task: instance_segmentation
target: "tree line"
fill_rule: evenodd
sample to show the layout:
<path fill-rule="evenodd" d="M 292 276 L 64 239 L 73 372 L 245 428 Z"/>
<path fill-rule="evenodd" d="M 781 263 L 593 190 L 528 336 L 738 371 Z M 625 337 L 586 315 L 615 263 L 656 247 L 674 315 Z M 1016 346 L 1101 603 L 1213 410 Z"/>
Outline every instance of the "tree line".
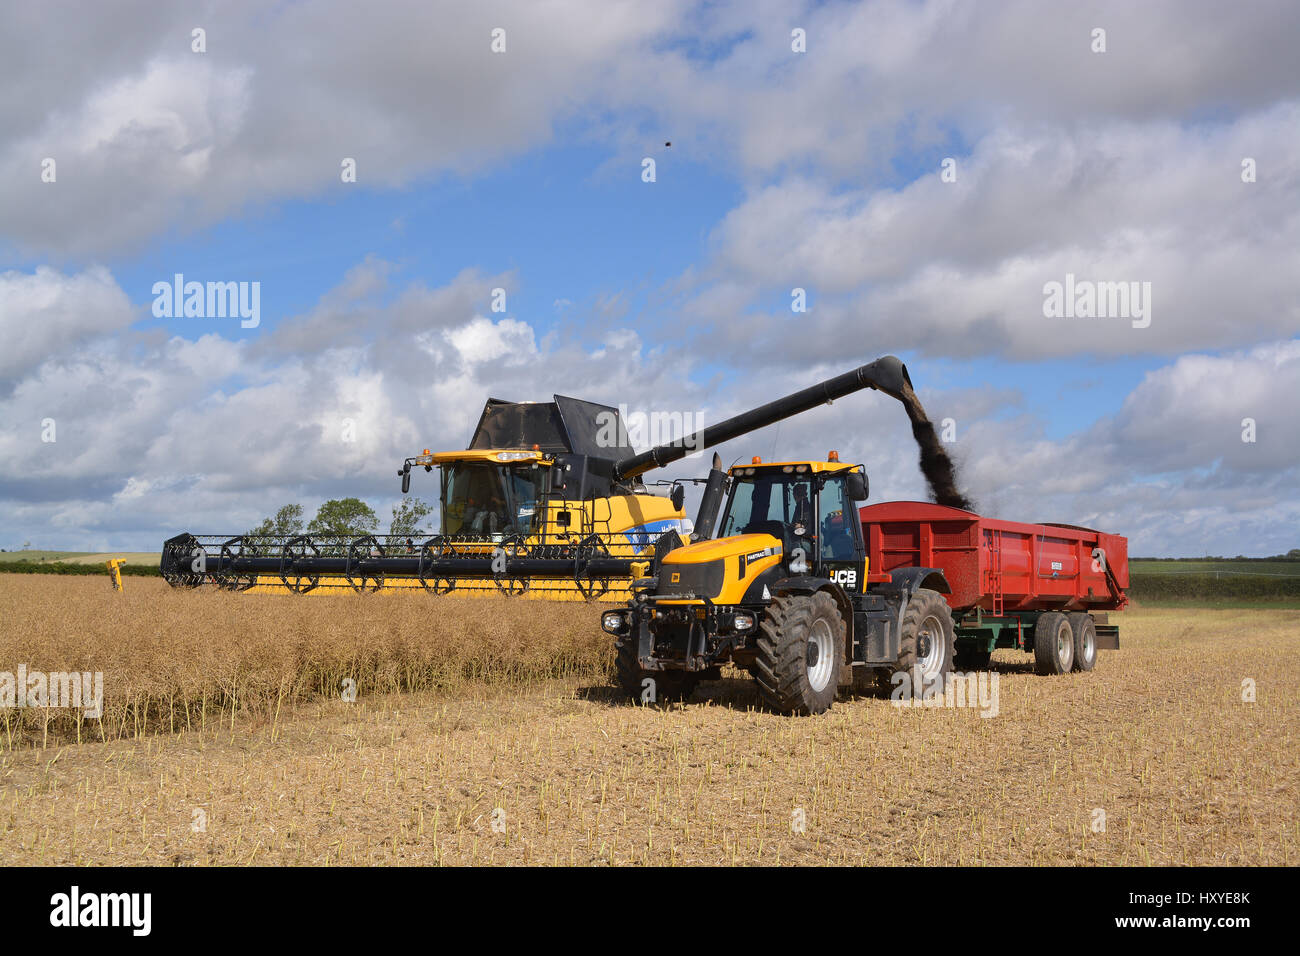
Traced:
<path fill-rule="evenodd" d="M 1168 562 L 1191 561 L 1250 562 L 1300 561 L 1300 548 L 1289 550 L 1287 553 L 1264 557 L 1249 557 L 1242 555 L 1232 557 L 1208 555 L 1196 558 L 1189 557 L 1179 558 L 1130 556 L 1129 561 L 1159 561 Z"/>
<path fill-rule="evenodd" d="M 357 497 L 327 500 L 321 505 L 312 520 L 304 525 L 304 510 L 300 504 L 287 504 L 246 533 L 252 535 L 268 535 L 285 538 L 303 534 L 340 537 L 358 537 L 378 533 L 379 518 L 371 507 Z M 422 525 L 425 519 L 435 513 L 435 507 L 417 497 L 404 498 L 393 508 L 387 534 L 394 536 L 414 538 L 429 533 Z"/>

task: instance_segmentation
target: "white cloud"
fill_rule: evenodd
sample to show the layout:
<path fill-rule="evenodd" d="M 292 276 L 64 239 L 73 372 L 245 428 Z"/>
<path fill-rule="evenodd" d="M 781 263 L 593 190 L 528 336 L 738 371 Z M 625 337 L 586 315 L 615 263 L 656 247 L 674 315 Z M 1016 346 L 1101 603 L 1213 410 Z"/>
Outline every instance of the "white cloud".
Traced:
<path fill-rule="evenodd" d="M 109 272 L 104 267 L 96 267 L 75 275 L 66 275 L 43 265 L 30 274 L 14 271 L 0 273 L 0 336 L 5 346 L 0 352 L 0 387 L 8 385 L 40 364 L 51 352 L 77 346 L 91 339 L 109 335 L 131 323 L 137 313 Z"/>
<path fill-rule="evenodd" d="M 1300 422 L 1292 412 L 1300 386 L 1300 341 L 1290 340 L 1217 356 L 1189 354 L 1150 372 L 1125 399 L 1119 411 L 1060 441 L 1043 438 L 1042 421 L 1027 415 L 975 422 L 963 435 L 958 448 L 966 455 L 964 477 L 985 512 L 1026 520 L 1059 520 L 1128 534 L 1135 554 L 1276 554 L 1295 548 L 1296 529 L 1300 527 Z M 1257 419 L 1256 441 L 1243 442 L 1242 418 Z"/>
<path fill-rule="evenodd" d="M 505 319 L 495 322 L 478 315 L 465 326 L 445 332 L 445 337 L 466 364 L 474 365 L 506 358 L 508 366 L 535 360 L 537 352 L 532 329 L 527 324 L 511 319 Z"/>
<path fill-rule="evenodd" d="M 900 191 L 870 188 L 836 191 L 821 182 L 798 179 L 761 189 L 726 217 L 716 232 L 719 281 L 752 290 L 807 287 L 826 314 L 811 321 L 887 334 L 894 347 L 939 355 L 1003 354 L 1018 358 L 1094 354 L 1175 353 L 1192 348 L 1234 347 L 1300 333 L 1300 279 L 1292 265 L 1300 240 L 1300 104 L 1287 104 L 1222 125 L 1183 127 L 1166 124 L 1100 123 L 1046 132 L 1007 128 L 991 133 L 959 164 L 957 183 L 942 183 L 936 169 Z M 1043 313 L 1045 283 L 1064 281 L 1068 273 L 1082 280 L 1152 283 L 1151 327 L 1139 328 L 1122 319 L 1047 319 Z M 1241 182 L 1242 156 L 1267 156 L 1267 176 L 1254 183 Z M 835 349 L 835 337 L 820 338 L 823 350 Z M 789 319 L 775 315 L 765 325 L 777 328 Z M 716 295 L 707 284 L 700 297 Z"/>
<path fill-rule="evenodd" d="M 339 1 L 267 7 L 227 3 L 193 15 L 207 30 L 207 53 L 190 51 L 190 18 L 149 5 L 120 10 L 115 19 L 96 12 L 63 17 L 49 4 L 0 38 L 1 90 L 13 82 L 27 97 L 0 95 L 0 233 L 23 250 L 77 256 L 129 249 L 168 227 L 201 228 L 253 202 L 314 195 L 345 188 L 340 176 L 343 158 L 356 160 L 358 186 L 398 187 L 428 173 L 472 173 L 516 151 L 548 143 L 557 124 L 595 91 L 612 65 L 646 45 L 673 21 L 679 4 L 551 2 L 546 4 L 405 2 L 377 5 L 359 17 L 353 4 Z M 490 30 L 507 28 L 507 52 L 491 53 Z M 40 181 L 41 158 L 57 160 L 57 183 Z"/>
<path fill-rule="evenodd" d="M 9 535 L 148 548 L 181 529 L 240 532 L 286 500 L 313 502 L 343 494 L 364 496 L 383 507 L 397 495 L 396 469 L 403 458 L 425 447 L 463 448 L 487 396 L 546 401 L 556 389 L 611 404 L 625 399 L 652 408 L 655 396 L 672 392 L 698 404 L 702 390 L 676 381 L 683 368 L 643 350 L 635 334 L 611 333 L 604 358 L 596 359 L 572 344 L 539 346 L 532 325 L 514 317 L 488 319 L 479 313 L 480 295 L 497 278 L 468 273 L 437 289 L 411 283 L 386 305 L 350 297 L 366 284 L 354 269 L 298 323 L 309 326 L 328 310 L 331 321 L 367 327 L 367 337 L 293 355 L 251 339 L 233 341 L 211 333 L 194 341 L 131 329 L 88 345 L 52 338 L 39 362 L 31 363 L 7 398 L 0 397 L 0 495 Z M 610 378 L 610 367 L 640 369 L 634 386 Z M 43 442 L 41 422 L 49 416 L 57 422 L 57 442 Z M 412 322 L 412 299 L 436 308 Z M 417 483 L 414 493 L 436 498 L 436 486 Z M 371 261 L 361 271 L 385 271 Z M 20 325 L 30 316 L 10 313 Z"/>
<path fill-rule="evenodd" d="M 1295 415 L 1300 389 L 1300 340 L 1289 340 L 1221 356 L 1187 355 L 1149 374 L 1126 400 L 1109 433 L 1118 457 L 1138 456 L 1154 472 L 1213 467 L 1259 482 L 1291 474 L 1300 460 L 1300 416 Z M 1256 425 L 1253 441 L 1243 441 L 1244 419 L 1251 419 Z M 1094 429 L 1094 437 L 1101 438 L 1101 429 Z"/>
<path fill-rule="evenodd" d="M 190 15 L 148 3 L 58 16 L 58 4 L 42 4 L 0 37 L 0 200 L 3 234 L 24 249 L 79 255 L 121 250 L 170 226 L 199 227 L 254 202 L 325 194 L 340 188 L 340 162 L 353 157 L 361 186 L 397 187 L 432 174 L 474 174 L 515 153 L 548 144 L 562 125 L 639 160 L 648 131 L 672 130 L 675 152 L 736 167 L 755 182 L 811 169 L 841 180 L 879 179 L 901 158 L 960 137 L 974 143 L 1002 126 L 1066 130 L 1105 122 L 1193 121 L 1206 115 L 1258 112 L 1300 96 L 1300 77 L 1289 67 L 1300 10 L 1285 2 L 1251 4 L 1226 18 L 1212 2 L 1101 3 L 1064 9 L 1026 0 L 989 5 L 942 0 L 806 6 L 741 2 L 712 4 L 558 1 L 545 4 L 393 2 L 356 15 L 352 4 L 326 0 L 267 9 L 253 4 L 224 4 L 203 12 L 209 52 L 190 52 Z M 40 182 L 38 161 L 48 155 L 61 161 L 57 187 Z M 808 32 L 808 53 L 792 54 L 789 30 L 796 23 Z M 1091 29 L 1107 24 L 1109 52 L 1089 52 Z M 507 29 L 507 52 L 493 55 L 488 40 L 494 26 Z"/>

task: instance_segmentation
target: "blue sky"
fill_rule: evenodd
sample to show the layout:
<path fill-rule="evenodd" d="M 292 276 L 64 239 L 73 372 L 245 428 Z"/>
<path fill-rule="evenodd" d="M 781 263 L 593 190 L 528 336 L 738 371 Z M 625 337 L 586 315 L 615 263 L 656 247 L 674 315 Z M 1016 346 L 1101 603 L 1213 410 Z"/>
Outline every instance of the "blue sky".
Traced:
<path fill-rule="evenodd" d="M 1085 523 L 1128 534 L 1140 554 L 1270 554 L 1297 546 L 1300 425 L 1291 409 L 1300 381 L 1300 312 L 1294 254 L 1300 234 L 1300 79 L 1284 65 L 1300 29 L 1292 7 L 1261 2 L 1225 20 L 1213 5 L 1087 3 L 1062 12 L 1034 4 L 563 4 L 541 12 L 517 5 L 387 4 L 360 21 L 330 2 L 263 13 L 238 5 L 177 11 L 142 5 L 65 20 L 32 7 L 0 45 L 0 319 L 10 348 L 0 367 L 0 546 L 148 550 L 176 530 L 239 532 L 282 504 L 357 493 L 385 516 L 396 499 L 394 466 L 419 447 L 463 445 L 485 397 L 546 399 L 554 392 L 714 420 L 887 353 L 902 355 L 934 418 L 954 418 L 963 483 L 983 508 L 1005 517 Z M 783 426 L 782 450 L 840 448 L 869 462 L 879 496 L 925 495 L 899 411 L 869 395 Z M 153 318 L 151 287 L 180 271 L 190 280 L 260 282 L 261 325 L 249 330 L 230 318 Z M 1152 323 L 1137 329 L 1127 316 L 1067 320 L 1043 316 L 1043 285 L 1072 274 L 1089 281 L 1151 283 Z M 360 440 L 339 447 L 340 421 L 359 422 Z M 508 51 L 493 55 L 485 38 L 502 24 Z M 340 182 L 341 158 L 357 159 L 358 183 Z M 1095 25 L 1107 26 L 1110 50 L 1089 49 Z M 207 30 L 207 51 L 190 49 L 195 20 Z M 808 312 L 790 312 L 793 288 L 806 289 Z M 58 160 L 57 181 L 41 181 L 42 158 Z M 42 441 L 45 420 L 74 440 Z M 806 53 L 791 50 L 791 29 L 806 30 Z M 507 289 L 507 311 L 490 310 L 495 287 Z M 1256 441 L 1241 440 L 1244 419 L 1259 421 Z M 641 180 L 644 158 L 656 160 L 655 182 Z"/>
<path fill-rule="evenodd" d="M 172 231 L 118 261 L 105 261 L 145 315 L 139 327 L 163 326 L 172 335 L 194 336 L 194 319 L 149 316 L 153 284 L 179 270 L 189 279 L 260 274 L 274 275 L 262 285 L 262 323 L 258 330 L 241 330 L 233 320 L 225 334 L 234 339 L 265 334 L 285 318 L 306 312 L 353 264 L 372 256 L 393 264 L 403 281 L 443 285 L 468 264 L 517 277 L 509 289 L 510 313 L 527 317 L 540 336 L 552 331 L 569 334 L 601 329 L 601 319 L 591 316 L 593 303 L 605 297 L 622 297 L 625 316 L 606 319 L 608 328 L 624 322 L 651 327 L 671 314 L 672 304 L 654 293 L 708 255 L 712 228 L 745 196 L 742 186 L 718 168 L 684 159 L 680 140 L 677 155 L 667 146 L 653 151 L 661 177 L 652 185 L 642 182 L 639 167 L 621 170 L 621 178 L 604 166 L 611 157 L 601 146 L 543 148 L 471 178 L 445 175 L 397 189 L 341 188 L 331 197 L 259 205 L 199 231 Z M 1011 372 L 1028 408 L 1052 409 L 1043 415 L 1046 436 L 1059 439 L 1118 409 L 1123 399 L 1160 360 L 1149 357 L 1093 362 L 1085 355 L 1058 360 L 1017 363 Z M 977 388 L 1008 372 L 1005 361 L 937 361 L 926 366 L 926 383 L 953 388 Z M 932 173 L 952 143 L 922 157 L 898 157 L 876 188 L 893 191 Z M 744 373 L 721 355 L 702 355 L 700 373 L 728 381 Z M 786 291 L 760 297 L 769 310 L 785 306 Z M 807 292 L 815 308 L 817 289 Z"/>
<path fill-rule="evenodd" d="M 353 265 L 371 255 L 393 264 L 401 280 L 437 286 L 448 282 L 467 264 L 516 276 L 509 290 L 510 313 L 526 317 L 539 334 L 572 335 L 627 324 L 652 327 L 671 313 L 671 303 L 657 301 L 656 291 L 707 255 L 710 230 L 742 196 L 737 184 L 702 164 L 664 162 L 665 179 L 648 188 L 636 174 L 617 184 L 599 173 L 603 152 L 594 148 L 547 149 L 471 182 L 459 179 L 420 183 L 403 190 L 345 189 L 338 198 L 268 205 L 191 234 L 159 236 L 146 249 L 107 264 L 142 315 L 138 328 L 162 327 L 171 335 L 194 337 L 195 319 L 152 317 L 153 283 L 170 279 L 177 269 L 190 280 L 263 273 L 260 328 L 244 330 L 232 319 L 222 334 L 234 340 L 264 335 L 285 318 L 303 313 Z M 1010 374 L 1027 408 L 1039 411 L 1047 438 L 1063 439 L 1105 414 L 1112 414 L 1158 360 L 1148 357 L 1100 362 L 1073 358 L 1012 364 L 993 359 L 927 361 L 917 381 L 932 387 L 976 388 Z M 721 355 L 703 355 L 696 376 L 728 383 L 746 374 Z M 612 296 L 623 298 L 624 316 L 593 317 L 593 302 Z M 915 167 L 914 179 L 931 171 Z M 816 288 L 807 291 L 815 308 Z M 516 397 L 544 400 L 547 394 Z"/>

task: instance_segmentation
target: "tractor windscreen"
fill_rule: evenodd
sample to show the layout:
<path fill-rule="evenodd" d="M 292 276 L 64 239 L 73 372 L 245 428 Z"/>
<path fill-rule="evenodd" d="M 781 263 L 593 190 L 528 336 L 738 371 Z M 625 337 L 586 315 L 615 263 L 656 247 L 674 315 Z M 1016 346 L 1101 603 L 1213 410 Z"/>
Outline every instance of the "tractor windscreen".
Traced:
<path fill-rule="evenodd" d="M 850 523 L 855 513 L 842 473 L 824 477 L 819 480 L 807 473 L 760 472 L 754 476 L 737 475 L 721 526 L 720 537 L 749 533 L 765 533 L 784 541 L 790 546 L 812 546 L 824 559 L 841 560 L 854 557 L 856 544 Z"/>
<path fill-rule="evenodd" d="M 538 520 L 538 502 L 541 492 L 541 470 L 534 466 L 510 466 L 487 462 L 450 462 L 442 465 L 442 534 L 493 536 L 534 533 Z"/>
<path fill-rule="evenodd" d="M 737 478 L 723 518 L 719 537 L 749 533 L 768 533 L 780 539 L 789 531 L 795 534 L 805 534 L 814 528 L 812 477 L 807 474 L 760 473 L 755 476 L 743 476 Z"/>

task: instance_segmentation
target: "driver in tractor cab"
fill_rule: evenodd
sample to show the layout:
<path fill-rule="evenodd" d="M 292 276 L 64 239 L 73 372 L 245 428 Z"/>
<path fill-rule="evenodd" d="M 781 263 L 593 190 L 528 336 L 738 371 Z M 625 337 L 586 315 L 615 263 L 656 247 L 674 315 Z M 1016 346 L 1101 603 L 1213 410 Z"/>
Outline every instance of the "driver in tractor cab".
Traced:
<path fill-rule="evenodd" d="M 808 488 L 806 483 L 800 482 L 793 487 L 794 504 L 791 522 L 795 536 L 806 536 L 813 525 L 813 516 L 811 504 L 808 495 Z"/>

